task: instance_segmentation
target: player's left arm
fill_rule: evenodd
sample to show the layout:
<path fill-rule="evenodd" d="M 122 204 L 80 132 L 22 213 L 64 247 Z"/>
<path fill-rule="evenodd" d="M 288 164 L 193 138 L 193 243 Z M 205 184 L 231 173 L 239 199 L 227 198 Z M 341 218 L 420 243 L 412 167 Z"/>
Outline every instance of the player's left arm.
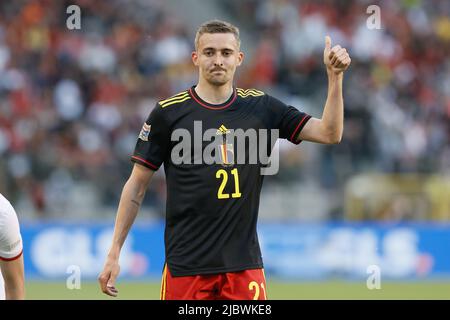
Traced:
<path fill-rule="evenodd" d="M 325 37 L 324 63 L 326 66 L 328 78 L 328 94 L 321 120 L 315 117 L 311 118 L 297 136 L 297 141 L 303 140 L 328 144 L 335 144 L 341 141 L 343 132 L 344 110 L 343 95 L 342 91 L 343 83 L 343 72 L 349 67 L 351 60 L 347 50 L 338 45 L 331 48 L 331 40 L 329 36 Z"/>
<path fill-rule="evenodd" d="M 24 268 L 23 255 L 21 254 L 18 258 L 10 261 L 0 259 L 0 267 L 4 280 L 5 286 L 6 300 L 21 300 L 25 299 L 24 273 Z"/>

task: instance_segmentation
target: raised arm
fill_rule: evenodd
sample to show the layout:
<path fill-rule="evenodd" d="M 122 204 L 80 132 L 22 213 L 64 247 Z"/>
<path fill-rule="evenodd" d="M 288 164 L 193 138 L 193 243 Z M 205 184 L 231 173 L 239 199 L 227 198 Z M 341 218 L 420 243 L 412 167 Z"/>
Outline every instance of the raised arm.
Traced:
<path fill-rule="evenodd" d="M 297 140 L 303 140 L 327 144 L 334 144 L 341 142 L 343 131 L 344 107 L 342 90 L 343 84 L 343 72 L 349 67 L 351 60 L 346 49 L 338 45 L 331 48 L 331 40 L 328 35 L 325 39 L 324 60 L 326 67 L 328 78 L 328 94 L 321 119 L 315 118 L 310 119 L 297 137 Z"/>
<path fill-rule="evenodd" d="M 110 249 L 102 272 L 98 278 L 102 292 L 111 296 L 117 296 L 118 291 L 115 287 L 115 281 L 120 271 L 119 260 L 120 252 L 130 229 L 137 215 L 146 192 L 147 188 L 154 173 L 155 172 L 139 164 L 135 164 L 129 179 L 124 186 L 119 203 L 118 210 L 116 218 L 112 244 Z"/>

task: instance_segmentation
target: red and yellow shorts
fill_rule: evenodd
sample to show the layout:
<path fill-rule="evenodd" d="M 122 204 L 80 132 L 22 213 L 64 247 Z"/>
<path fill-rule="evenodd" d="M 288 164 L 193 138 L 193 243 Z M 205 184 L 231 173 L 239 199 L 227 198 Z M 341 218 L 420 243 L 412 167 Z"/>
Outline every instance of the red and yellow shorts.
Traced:
<path fill-rule="evenodd" d="M 207 275 L 202 275 L 173 277 L 166 264 L 163 273 L 161 288 L 161 300 L 266 300 L 266 283 L 263 269 L 253 269 L 241 271 Z"/>

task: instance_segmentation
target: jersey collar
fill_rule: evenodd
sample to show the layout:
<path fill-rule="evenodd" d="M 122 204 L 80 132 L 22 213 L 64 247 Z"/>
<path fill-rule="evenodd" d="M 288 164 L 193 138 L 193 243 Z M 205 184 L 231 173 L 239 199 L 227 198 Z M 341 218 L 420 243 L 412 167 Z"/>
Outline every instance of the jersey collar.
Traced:
<path fill-rule="evenodd" d="M 225 102 L 221 104 L 211 104 L 201 99 L 197 94 L 194 89 L 195 85 L 189 89 L 189 93 L 192 98 L 201 106 L 208 109 L 217 110 L 221 110 L 227 108 L 233 104 L 237 97 L 237 95 L 235 87 L 233 87 L 233 93 L 229 99 Z"/>

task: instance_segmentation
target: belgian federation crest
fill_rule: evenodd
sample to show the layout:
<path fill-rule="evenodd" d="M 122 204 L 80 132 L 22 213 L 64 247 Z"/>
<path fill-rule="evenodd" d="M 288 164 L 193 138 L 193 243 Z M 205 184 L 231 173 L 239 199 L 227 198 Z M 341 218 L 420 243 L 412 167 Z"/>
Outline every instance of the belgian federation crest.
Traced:
<path fill-rule="evenodd" d="M 219 135 L 222 135 L 222 143 L 217 146 L 218 150 L 218 153 L 220 157 L 221 164 L 226 167 L 231 166 L 234 164 L 234 147 L 232 143 L 227 143 L 227 135 L 230 134 L 230 130 L 229 130 L 222 124 L 215 134 Z"/>

